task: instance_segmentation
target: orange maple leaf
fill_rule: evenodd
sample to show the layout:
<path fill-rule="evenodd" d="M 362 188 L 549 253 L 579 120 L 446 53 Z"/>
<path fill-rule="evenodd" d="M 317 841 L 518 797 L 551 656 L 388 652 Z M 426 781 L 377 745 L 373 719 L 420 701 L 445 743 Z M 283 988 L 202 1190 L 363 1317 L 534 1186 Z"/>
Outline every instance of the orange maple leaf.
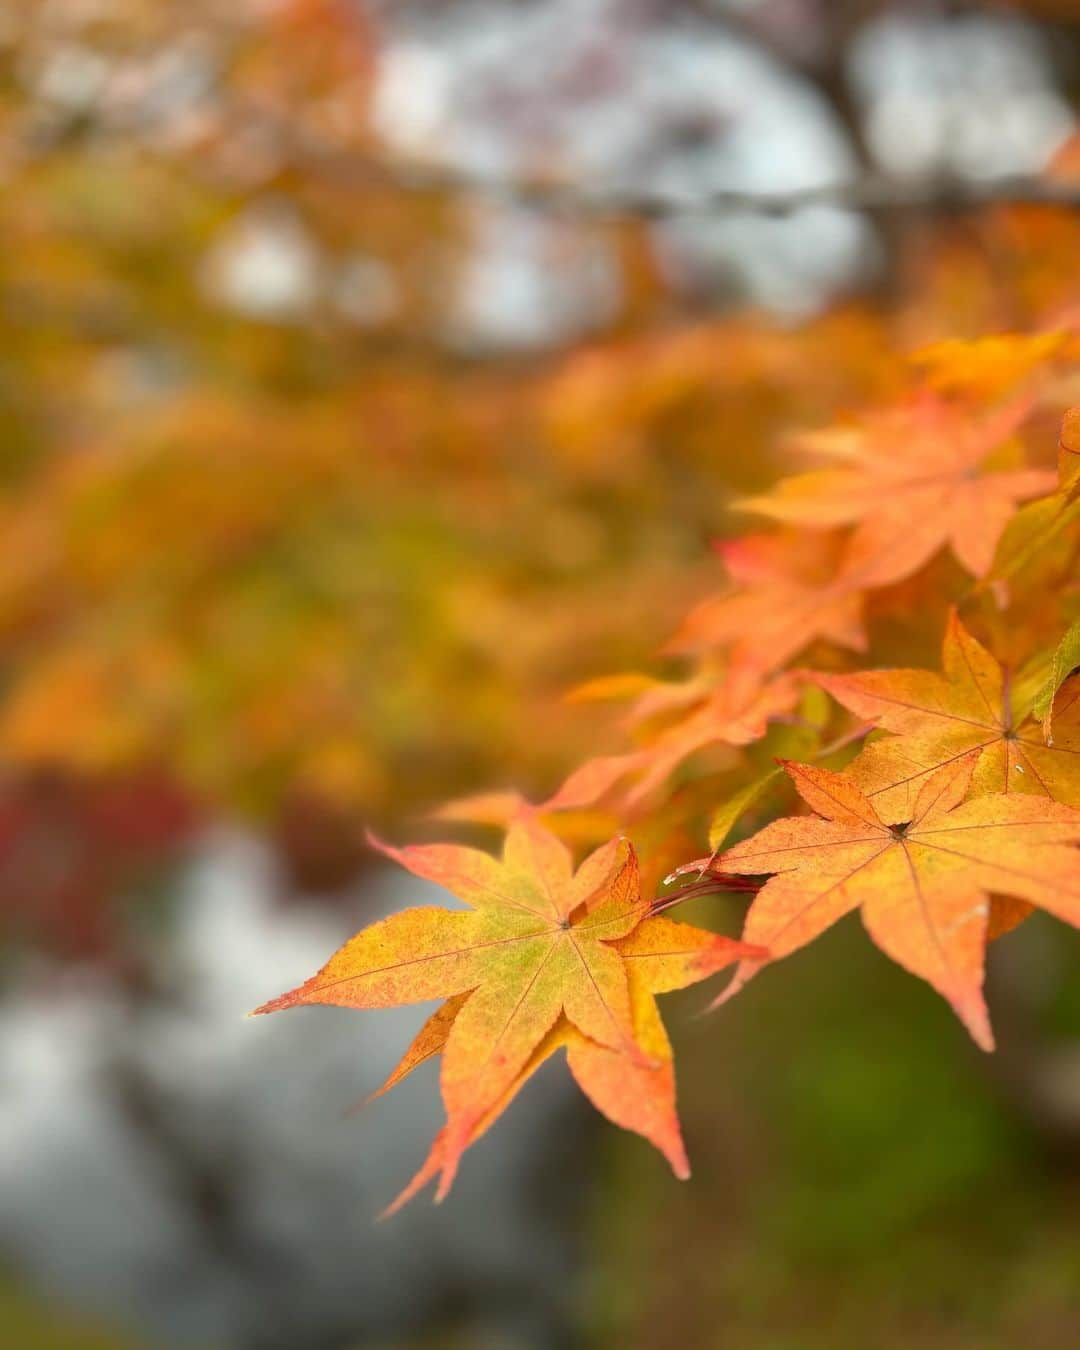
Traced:
<path fill-rule="evenodd" d="M 1059 440 L 1058 463 L 1060 490 L 1064 492 L 1074 492 L 1080 489 L 1080 407 L 1074 407 L 1067 410 L 1064 416 Z"/>
<path fill-rule="evenodd" d="M 745 667 L 728 670 L 718 683 L 705 682 L 696 677 L 681 684 L 660 685 L 644 694 L 631 712 L 630 722 L 654 716 L 672 708 L 687 709 L 686 714 L 654 735 L 646 745 L 624 754 L 595 757 L 572 772 L 552 797 L 543 804 L 545 811 L 587 807 L 607 797 L 625 779 L 633 780 L 621 793 L 621 803 L 627 810 L 638 805 L 669 778 L 684 760 L 713 744 L 740 747 L 762 738 L 770 720 L 791 711 L 798 697 L 798 679 L 786 673 L 762 683 L 757 672 Z"/>
<path fill-rule="evenodd" d="M 481 851 L 450 845 L 377 847 L 417 875 L 446 887 L 471 908 L 457 911 L 429 906 L 404 911 L 368 927 L 341 948 L 310 981 L 255 1010 L 261 1013 L 313 1002 L 369 1009 L 444 997 L 451 1001 L 428 1021 L 383 1091 L 433 1053 L 443 1053 L 441 1088 L 448 1121 L 435 1143 L 440 1200 L 452 1184 L 462 1152 L 499 1114 L 540 1060 L 565 1044 L 571 1069 L 589 1097 L 612 1119 L 645 1135 L 663 1151 L 679 1176 L 687 1171 L 675 1111 L 670 1050 L 652 994 L 703 979 L 742 955 L 762 953 L 729 939 L 654 916 L 641 896 L 636 855 L 627 840 L 615 839 L 595 851 L 574 872 L 568 848 L 526 812 L 509 826 L 501 861 Z"/>
<path fill-rule="evenodd" d="M 715 546 L 734 584 L 728 592 L 705 600 L 693 609 L 666 648 L 673 652 L 698 652 L 713 649 L 730 649 L 731 665 L 754 667 L 766 671 L 779 669 L 803 648 L 820 638 L 861 652 L 866 644 L 862 620 L 863 596 L 859 587 L 844 580 L 842 542 L 835 533 L 788 530 L 720 542 Z"/>
<path fill-rule="evenodd" d="M 908 824 L 889 826 L 849 777 L 804 764 L 784 763 L 800 794 L 816 815 L 780 819 L 721 855 L 713 866 L 733 874 L 774 874 L 755 896 L 744 925 L 744 941 L 769 948 L 768 960 L 783 957 L 806 945 L 847 913 L 859 907 L 869 935 L 886 954 L 945 996 L 983 1050 L 994 1046 L 982 990 L 984 959 L 990 915 L 989 892 L 1018 897 L 1080 927 L 1080 850 L 1080 811 L 1045 798 L 997 794 L 966 799 L 978 755 L 973 754 L 936 770 L 921 786 Z M 766 961 L 760 958 L 744 959 L 720 1002 L 733 995 Z"/>
<path fill-rule="evenodd" d="M 889 585 L 915 572 L 947 543 L 966 570 L 981 578 L 992 564 L 997 541 L 1020 501 L 1053 491 L 1056 480 L 1052 472 L 1030 468 L 986 470 L 986 459 L 1006 447 L 1029 411 L 1029 399 L 1019 399 L 981 419 L 934 396 L 923 396 L 904 406 L 882 410 L 865 419 L 864 426 L 834 428 L 799 438 L 801 448 L 829 459 L 837 466 L 785 478 L 772 493 L 742 500 L 741 505 L 787 523 L 820 528 L 854 524 L 848 563 L 851 578 L 866 587 Z"/>
<path fill-rule="evenodd" d="M 947 338 L 928 345 L 912 355 L 913 363 L 924 370 L 930 385 L 935 391 L 948 394 L 955 393 L 992 398 L 1019 384 L 1043 376 L 1069 342 L 1070 334 L 1066 328 L 1035 333 L 996 333 L 972 339 Z"/>
<path fill-rule="evenodd" d="M 1066 540 L 1080 523 L 1080 408 L 1070 408 L 1065 412 L 1058 445 L 1056 491 L 1019 509 L 1008 523 L 997 542 L 992 570 L 986 580 L 993 582 L 1014 577 L 1051 544 Z"/>
<path fill-rule="evenodd" d="M 652 1061 L 642 1064 L 583 1035 L 567 1018 L 562 1017 L 537 1046 L 523 1069 L 485 1116 L 474 1125 L 468 1143 L 474 1142 L 491 1126 L 531 1075 L 557 1051 L 564 1048 L 572 1077 L 595 1107 L 613 1123 L 644 1136 L 665 1156 L 676 1176 L 683 1180 L 691 1175 L 677 1115 L 673 1053 L 654 995 L 688 986 L 709 976 L 744 953 L 763 953 L 687 924 L 654 915 L 612 945 L 624 962 L 638 1043 Z M 429 1018 L 395 1070 L 374 1096 L 382 1095 L 423 1062 L 443 1051 L 467 994 L 449 1000 Z M 447 1129 L 438 1131 L 425 1163 L 384 1213 L 394 1213 L 446 1167 Z"/>
<path fill-rule="evenodd" d="M 943 766 L 976 751 L 973 791 L 1041 794 L 1080 809 L 1080 680 L 1072 680 L 1058 696 L 1054 711 L 1054 742 L 1048 745 L 1029 707 L 1014 707 L 1004 669 L 968 631 L 953 612 L 943 641 L 943 674 L 917 669 L 899 669 L 840 675 L 815 674 L 811 677 L 858 717 L 897 734 L 867 745 L 847 769 L 848 775 L 873 805 L 880 818 L 890 823 L 912 819 L 917 794 L 929 776 Z"/>

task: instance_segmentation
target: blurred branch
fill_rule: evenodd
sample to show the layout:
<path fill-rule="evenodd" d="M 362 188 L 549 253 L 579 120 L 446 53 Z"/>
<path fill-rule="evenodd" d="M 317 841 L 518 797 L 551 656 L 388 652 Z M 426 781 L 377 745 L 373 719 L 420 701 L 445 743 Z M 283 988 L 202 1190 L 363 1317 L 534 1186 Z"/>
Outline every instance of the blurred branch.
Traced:
<path fill-rule="evenodd" d="M 783 217 L 810 206 L 829 206 L 851 210 L 953 212 L 1001 202 L 1080 206 L 1080 185 L 1025 179 L 1000 180 L 984 184 L 950 181 L 907 185 L 872 177 L 843 184 L 828 184 L 789 191 L 758 193 L 724 190 L 710 192 L 697 199 L 675 199 L 658 194 L 593 191 L 585 189 L 522 184 L 500 185 L 471 180 L 457 182 L 461 190 L 507 196 L 533 206 L 558 211 L 567 209 L 580 214 L 660 218 L 689 215 L 707 215 L 746 211 Z"/>
<path fill-rule="evenodd" d="M 547 214 L 602 220 L 657 220 L 747 212 L 782 218 L 808 207 L 821 206 L 876 214 L 960 214 L 999 204 L 1025 204 L 1080 208 L 1080 181 L 1056 180 L 1033 175 L 1003 176 L 981 180 L 950 177 L 899 179 L 867 169 L 852 179 L 778 191 L 750 191 L 732 188 L 711 189 L 696 196 L 679 196 L 647 189 L 597 185 L 539 177 L 483 174 L 452 166 L 390 158 L 332 145 L 256 102 L 233 99 L 232 110 L 249 128 L 253 123 L 275 141 L 289 170 L 317 176 L 347 190 L 394 191 L 421 196 L 486 199 Z"/>
<path fill-rule="evenodd" d="M 770 192 L 714 189 L 695 197 L 670 195 L 648 190 L 593 186 L 547 180 L 488 176 L 448 167 L 372 160 L 347 153 L 303 147 L 297 166 L 332 178 L 341 188 L 398 191 L 421 195 L 484 198 L 549 214 L 604 219 L 626 218 L 651 220 L 748 212 L 780 218 L 812 206 L 881 213 L 956 214 L 1000 204 L 1029 204 L 1080 208 L 1080 182 L 1056 181 L 1024 176 L 976 180 L 949 178 L 905 181 L 870 173 L 852 180 Z"/>
<path fill-rule="evenodd" d="M 1026 204 L 1080 209 L 1080 181 L 1056 180 L 1033 175 L 970 179 L 955 176 L 899 179 L 864 168 L 854 179 L 772 191 L 751 191 L 734 188 L 714 188 L 697 195 L 678 195 L 646 189 L 572 182 L 554 178 L 481 174 L 457 167 L 370 154 L 364 150 L 333 145 L 255 100 L 230 98 L 228 110 L 245 131 L 260 131 L 282 156 L 278 175 L 293 173 L 313 176 L 349 191 L 391 191 L 417 196 L 483 199 L 548 214 L 599 220 L 657 220 L 753 213 L 768 217 L 786 217 L 808 207 L 821 206 L 885 216 L 893 214 L 954 215 L 1002 204 Z M 30 160 L 45 157 L 64 141 L 94 128 L 78 124 L 28 136 L 21 152 Z M 848 116 L 849 132 L 857 124 Z"/>

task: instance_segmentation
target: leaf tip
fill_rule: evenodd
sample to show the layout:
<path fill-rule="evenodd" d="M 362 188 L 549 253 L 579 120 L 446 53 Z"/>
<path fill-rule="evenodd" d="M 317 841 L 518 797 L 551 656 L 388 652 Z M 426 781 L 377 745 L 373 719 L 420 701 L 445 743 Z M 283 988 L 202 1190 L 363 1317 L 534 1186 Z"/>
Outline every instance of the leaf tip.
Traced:
<path fill-rule="evenodd" d="M 957 1011 L 978 1048 L 988 1054 L 996 1052 L 996 1044 L 987 1009 L 980 997 L 977 1006 L 958 1007 Z"/>
<path fill-rule="evenodd" d="M 245 1015 L 250 1018 L 270 1013 L 294 1006 L 299 1001 L 303 986 L 287 992 L 258 1006 Z"/>
<path fill-rule="evenodd" d="M 946 991 L 949 1003 L 979 1049 L 986 1053 L 992 1053 L 997 1049 L 986 1003 L 980 988 L 969 988 L 954 992 Z"/>
<path fill-rule="evenodd" d="M 714 1012 L 734 998 L 771 958 L 767 955 L 763 958 L 743 958 L 733 977 L 726 987 L 702 1010 L 702 1014 Z"/>
<path fill-rule="evenodd" d="M 673 1174 L 678 1181 L 688 1181 L 691 1176 L 691 1167 L 681 1138 L 669 1149 L 665 1153 Z"/>
<path fill-rule="evenodd" d="M 722 935 L 716 935 L 710 945 L 699 952 L 693 963 L 703 979 L 719 972 L 737 961 L 760 963 L 766 962 L 771 958 L 768 949 Z"/>
<path fill-rule="evenodd" d="M 365 828 L 364 833 L 364 839 L 368 846 L 375 851 L 390 857 L 394 857 L 394 852 L 390 845 L 386 843 L 370 828 Z"/>

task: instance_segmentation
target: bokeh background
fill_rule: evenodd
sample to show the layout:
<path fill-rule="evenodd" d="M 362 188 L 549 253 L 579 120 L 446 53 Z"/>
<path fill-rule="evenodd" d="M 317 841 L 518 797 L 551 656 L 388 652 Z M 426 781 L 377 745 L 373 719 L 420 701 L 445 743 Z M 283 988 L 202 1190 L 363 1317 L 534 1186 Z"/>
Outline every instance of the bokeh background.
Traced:
<path fill-rule="evenodd" d="M 362 828 L 419 838 L 439 800 L 495 785 L 544 793 L 597 748 L 597 713 L 562 698 L 582 678 L 647 665 L 689 604 L 719 581 L 706 541 L 742 527 L 727 501 L 772 479 L 782 436 L 902 390 L 910 354 L 939 339 L 1073 322 L 1080 306 L 1080 6 L 1073 0 L 986 4 L 851 0 L 0 0 L 0 1343 L 24 1350 L 251 1350 L 653 1348 L 1055 1350 L 1080 1340 L 1080 939 L 1034 920 L 1005 944 L 993 972 L 1002 1052 L 990 1063 L 969 1048 L 942 1005 L 844 926 L 712 1021 L 675 999 L 673 1022 L 694 1181 L 679 1187 L 644 1143 L 598 1124 L 551 1065 L 468 1161 L 452 1201 L 371 1223 L 422 1157 L 439 1114 L 434 1076 L 423 1072 L 359 1117 L 345 1112 L 384 1076 L 424 1015 L 312 1009 L 253 1023 L 243 1013 L 307 975 L 359 925 L 418 900 L 423 888 L 367 856 Z"/>

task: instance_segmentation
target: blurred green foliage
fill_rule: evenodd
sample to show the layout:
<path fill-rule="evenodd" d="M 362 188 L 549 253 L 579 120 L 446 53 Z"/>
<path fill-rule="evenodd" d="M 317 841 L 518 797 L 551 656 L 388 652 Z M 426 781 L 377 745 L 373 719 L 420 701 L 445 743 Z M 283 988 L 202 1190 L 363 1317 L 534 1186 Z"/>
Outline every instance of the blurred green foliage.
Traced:
<path fill-rule="evenodd" d="M 915 1344 L 937 1350 L 1054 1350 L 1069 1343 L 1080 1322 L 1080 1238 L 1075 1225 L 1080 1178 L 1056 1165 L 1036 1110 L 1020 1110 L 1003 1074 L 966 1042 L 946 1007 L 875 951 L 850 919 L 826 936 L 817 954 L 792 957 L 781 980 L 764 977 L 724 1010 L 723 1022 L 688 1020 L 679 1027 L 681 1103 L 695 1172 L 690 1187 L 673 1192 L 646 1148 L 623 1136 L 608 1139 L 611 1173 L 597 1221 L 594 1344 L 651 1349 L 675 1343 L 710 1349 L 824 1350 L 863 1345 L 895 1350 Z M 1047 1002 L 1043 1031 L 1062 1028 L 1061 1009 L 1080 1000 L 1080 938 L 1033 919 L 1028 937 L 1057 944 L 1062 975 Z"/>

